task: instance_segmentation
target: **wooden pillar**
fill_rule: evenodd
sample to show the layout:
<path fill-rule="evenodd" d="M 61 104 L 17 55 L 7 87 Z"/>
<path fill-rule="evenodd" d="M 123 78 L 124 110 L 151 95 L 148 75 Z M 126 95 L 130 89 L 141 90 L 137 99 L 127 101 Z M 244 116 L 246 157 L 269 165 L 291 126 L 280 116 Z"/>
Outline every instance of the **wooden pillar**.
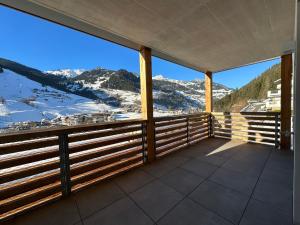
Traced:
<path fill-rule="evenodd" d="M 205 92 L 206 108 L 206 112 L 212 112 L 213 110 L 213 104 L 212 87 L 212 73 L 208 71 L 205 74 Z"/>
<path fill-rule="evenodd" d="M 289 54 L 287 55 L 283 55 L 281 58 L 281 125 L 280 146 L 282 150 L 290 150 L 291 144 L 291 94 L 292 66 L 292 56 L 293 55 Z"/>
<path fill-rule="evenodd" d="M 147 127 L 146 131 L 147 135 L 146 134 L 147 144 L 147 157 L 149 162 L 153 161 L 155 159 L 154 134 L 154 128 L 153 109 L 153 105 L 152 82 L 152 70 L 151 53 L 151 49 L 146 47 L 142 47 L 140 51 L 140 75 L 141 97 L 141 104 L 142 118 L 146 120 L 147 120 Z"/>

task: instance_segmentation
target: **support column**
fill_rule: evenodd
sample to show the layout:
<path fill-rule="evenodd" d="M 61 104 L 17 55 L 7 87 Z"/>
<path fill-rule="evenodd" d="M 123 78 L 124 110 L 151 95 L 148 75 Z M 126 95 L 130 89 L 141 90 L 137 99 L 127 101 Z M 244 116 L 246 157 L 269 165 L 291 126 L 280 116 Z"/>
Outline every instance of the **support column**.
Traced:
<path fill-rule="evenodd" d="M 280 146 L 282 150 L 290 150 L 291 144 L 291 91 L 292 69 L 292 56 L 293 55 L 289 54 L 287 55 L 283 55 L 281 58 L 281 125 Z"/>
<path fill-rule="evenodd" d="M 140 51 L 140 76 L 141 98 L 141 106 L 142 118 L 146 120 L 147 120 L 146 138 L 147 140 L 147 157 L 149 162 L 153 161 L 155 159 L 154 134 L 154 128 L 153 109 L 153 105 L 152 82 L 152 70 L 151 53 L 151 49 L 146 47 L 142 47 Z"/>
<path fill-rule="evenodd" d="M 212 73 L 208 71 L 205 74 L 205 92 L 206 108 L 206 112 L 212 112 L 213 110 L 213 104 L 212 87 Z"/>
<path fill-rule="evenodd" d="M 298 11 L 296 20 L 297 26 L 297 44 L 295 60 L 296 62 L 295 66 L 294 85 L 294 92 L 293 96 L 294 100 L 294 129 L 294 170 L 293 203 L 293 221 L 295 225 L 300 225 L 300 137 L 299 139 L 300 131 L 300 75 L 300 3 L 298 0 L 296 6 Z"/>

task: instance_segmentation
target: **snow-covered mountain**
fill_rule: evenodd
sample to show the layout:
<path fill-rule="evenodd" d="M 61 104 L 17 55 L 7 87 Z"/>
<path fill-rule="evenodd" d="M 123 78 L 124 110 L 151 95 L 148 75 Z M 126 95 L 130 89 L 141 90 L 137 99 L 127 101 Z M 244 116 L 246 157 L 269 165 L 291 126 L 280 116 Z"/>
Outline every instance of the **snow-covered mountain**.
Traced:
<path fill-rule="evenodd" d="M 102 68 L 98 68 L 91 70 L 76 70 L 68 69 L 43 72 L 6 59 L 0 58 L 0 126 L 4 127 L 10 124 L 18 122 L 31 121 L 39 122 L 43 120 L 54 121 L 62 117 L 90 113 L 105 113 L 110 114 L 119 113 L 126 117 L 138 117 L 140 110 L 140 80 L 138 75 L 124 70 L 115 71 Z M 205 92 L 204 81 L 199 79 L 188 81 L 184 81 L 169 79 L 161 75 L 153 77 L 154 113 L 158 115 L 173 112 L 187 112 L 198 110 L 203 110 L 205 102 Z M 221 84 L 213 83 L 213 95 L 215 99 L 219 99 L 233 91 Z M 1 74 L 1 68 L 5 69 Z"/>
<path fill-rule="evenodd" d="M 23 76 L 6 69 L 0 74 L 0 128 L 9 126 L 11 124 L 18 122 L 52 120 L 60 117 L 78 114 L 91 113 L 97 113 L 117 110 L 106 104 L 99 103 L 87 98 L 82 97 L 77 95 L 64 92 L 48 86 L 44 86 Z"/>
<path fill-rule="evenodd" d="M 57 75 L 64 76 L 68 78 L 73 78 L 81 74 L 85 71 L 87 70 L 84 69 L 61 69 L 57 70 L 53 70 L 43 71 L 46 73 Z"/>

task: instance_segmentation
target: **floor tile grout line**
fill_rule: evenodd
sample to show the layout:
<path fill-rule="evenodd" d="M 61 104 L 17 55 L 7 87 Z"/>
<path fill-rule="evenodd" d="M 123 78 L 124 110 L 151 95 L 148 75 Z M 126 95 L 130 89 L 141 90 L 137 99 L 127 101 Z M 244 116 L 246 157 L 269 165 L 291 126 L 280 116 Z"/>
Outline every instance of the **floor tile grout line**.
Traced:
<path fill-rule="evenodd" d="M 241 222 L 248 207 L 253 196 L 257 186 L 260 180 L 262 174 L 267 164 L 267 163 L 269 160 L 273 151 L 273 149 L 270 149 L 269 152 L 268 156 L 265 161 L 264 166 L 262 168 L 258 178 L 257 179 L 257 180 L 252 190 L 249 200 L 248 200 L 244 209 L 241 217 L 238 223 L 238 225 L 240 225 Z"/>
<path fill-rule="evenodd" d="M 227 160 L 219 166 L 216 166 L 216 168 L 209 176 L 205 178 L 194 188 L 188 193 L 184 195 L 184 197 L 172 207 L 163 215 L 158 219 L 157 223 L 161 220 L 166 216 L 175 208 L 182 202 L 187 198 L 191 200 L 189 197 L 189 195 L 193 192 L 203 183 L 208 180 L 210 176 L 211 176 L 227 162 L 232 157 L 228 157 L 228 160 Z M 207 210 L 211 212 L 212 212 L 217 215 L 224 219 L 225 220 L 229 222 L 229 221 L 229 220 L 220 215 L 219 215 L 212 211 L 208 209 Z M 167 184 L 164 185 L 166 185 L 174 190 L 179 193 L 180 193 L 171 186 Z M 190 160 L 193 160 L 197 158 L 194 158 Z M 187 170 L 185 170 L 188 172 L 191 172 Z M 233 223 L 230 221 L 230 222 L 232 225 Z M 201 207 L 203 207 L 202 205 Z M 193 201 L 194 203 L 194 200 Z"/>
<path fill-rule="evenodd" d="M 189 196 L 187 196 L 187 198 L 196 204 L 200 206 L 210 212 L 218 216 L 228 222 L 233 225 L 235 225 L 232 221 L 220 214 L 216 211 L 212 210 L 208 208 L 204 205 L 193 199 Z"/>
<path fill-rule="evenodd" d="M 74 200 L 77 210 L 77 211 L 79 215 L 81 224 L 84 225 L 84 222 L 81 214 L 77 200 L 74 195 L 73 199 L 74 197 L 73 201 Z"/>
<path fill-rule="evenodd" d="M 149 215 L 148 214 L 142 207 L 138 205 L 138 203 L 129 195 L 131 194 L 128 194 L 125 190 L 124 191 L 122 187 L 117 184 L 116 184 L 123 192 L 138 208 L 142 211 L 145 215 L 146 216 L 155 224 L 156 224 L 156 221 Z M 147 183 L 150 184 L 150 183 L 151 182 Z"/>
<path fill-rule="evenodd" d="M 115 203 L 119 201 L 124 198 L 125 198 L 125 196 L 121 196 L 123 197 L 120 197 L 114 200 L 110 203 L 107 205 L 99 209 L 94 211 L 90 214 L 87 216 L 82 217 L 84 223 L 84 220 L 93 216 L 97 213 L 109 207 Z"/>

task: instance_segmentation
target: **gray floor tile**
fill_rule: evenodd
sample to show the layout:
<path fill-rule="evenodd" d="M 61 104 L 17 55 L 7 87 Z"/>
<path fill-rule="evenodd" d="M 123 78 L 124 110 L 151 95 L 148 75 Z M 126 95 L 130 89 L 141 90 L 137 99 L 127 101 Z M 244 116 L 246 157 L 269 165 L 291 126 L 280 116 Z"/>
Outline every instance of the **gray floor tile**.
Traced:
<path fill-rule="evenodd" d="M 209 163 L 216 166 L 220 166 L 225 163 L 228 159 L 229 158 L 219 156 L 217 153 L 215 154 L 207 154 L 203 156 L 197 158 L 200 160 L 204 162 Z"/>
<path fill-rule="evenodd" d="M 130 195 L 139 206 L 149 215 L 156 221 L 159 219 L 180 201 L 184 197 L 181 194 L 157 180 L 156 180 L 132 193 Z"/>
<path fill-rule="evenodd" d="M 276 207 L 286 211 L 292 211 L 293 194 L 292 190 L 286 187 L 279 184 L 276 184 L 271 182 L 260 180 L 255 189 L 253 197 L 254 198 L 261 201 L 272 204 Z"/>
<path fill-rule="evenodd" d="M 138 169 L 139 170 L 134 170 L 130 172 L 118 177 L 114 179 L 114 183 L 115 181 L 125 192 L 130 193 L 141 187 L 146 184 L 155 179 L 155 177 L 154 177 L 148 173 L 147 173 L 142 170 Z"/>
<path fill-rule="evenodd" d="M 232 224 L 214 213 L 204 208 L 198 204 L 189 199 L 185 199 L 178 205 L 169 213 L 158 222 L 159 225 L 214 225 L 232 225 Z"/>
<path fill-rule="evenodd" d="M 206 208 L 231 221 L 236 225 L 240 219 L 248 201 L 249 197 L 233 190 L 224 187 L 212 182 L 206 181 L 200 185 L 195 191 L 191 193 L 190 198 L 196 201 L 202 205 Z"/>
<path fill-rule="evenodd" d="M 261 163 L 257 164 L 253 163 L 253 165 L 250 161 L 233 158 L 232 158 L 222 165 L 222 167 L 238 172 L 242 173 L 246 175 L 251 176 L 258 178 L 262 171 L 264 164 Z"/>
<path fill-rule="evenodd" d="M 160 178 L 160 181 L 172 187 L 179 192 L 185 195 L 189 194 L 192 190 L 204 180 L 204 178 L 188 171 L 180 168 L 176 168 L 176 169 L 165 175 Z"/>
<path fill-rule="evenodd" d="M 288 160 L 269 160 L 266 165 L 266 169 L 275 170 L 280 170 L 284 172 L 289 172 L 293 171 L 293 166 L 294 168 L 293 162 L 292 162 Z"/>
<path fill-rule="evenodd" d="M 7 221 L 7 224 L 12 225 L 46 225 L 44 224 L 51 225 L 57 225 L 74 224 L 80 221 L 80 217 L 75 201 L 72 196 L 68 198 L 54 202 L 49 205 L 43 206 L 26 214 L 9 221 Z"/>
<path fill-rule="evenodd" d="M 265 168 L 260 178 L 261 180 L 270 182 L 284 186 L 290 189 L 293 189 L 293 171 L 288 171 L 277 169 L 271 169 Z"/>
<path fill-rule="evenodd" d="M 292 215 L 290 211 L 290 214 L 283 211 L 268 204 L 252 199 L 251 200 L 248 206 L 240 224 L 241 225 L 292 225 Z"/>
<path fill-rule="evenodd" d="M 168 173 L 172 170 L 178 167 L 182 164 L 189 160 L 187 157 L 177 156 L 176 157 L 176 153 L 173 154 L 175 155 L 170 155 L 154 162 L 150 164 L 143 166 L 142 169 L 148 173 L 155 177 L 159 177 L 164 175 Z"/>
<path fill-rule="evenodd" d="M 208 163 L 202 162 L 202 161 L 198 159 L 194 159 L 194 160 L 189 161 L 181 166 L 182 168 L 195 173 L 196 174 L 205 178 L 206 178 L 212 174 L 218 167 Z"/>
<path fill-rule="evenodd" d="M 96 211 L 98 211 L 103 208 L 125 196 L 125 195 L 117 186 L 117 185 L 112 182 L 104 182 L 91 187 L 90 187 L 86 189 L 75 194 L 74 196 L 76 200 L 80 213 L 83 218 L 88 216 L 95 212 Z"/>
<path fill-rule="evenodd" d="M 250 196 L 258 179 L 250 176 L 248 176 L 242 173 L 231 170 L 224 168 L 220 168 L 209 178 L 210 180 L 228 187 L 243 193 Z"/>
<path fill-rule="evenodd" d="M 153 224 L 153 221 L 143 213 L 143 211 L 135 205 L 135 203 L 128 198 L 124 198 L 114 203 L 108 207 L 96 213 L 89 217 L 84 220 L 84 225 L 149 225 Z"/>

